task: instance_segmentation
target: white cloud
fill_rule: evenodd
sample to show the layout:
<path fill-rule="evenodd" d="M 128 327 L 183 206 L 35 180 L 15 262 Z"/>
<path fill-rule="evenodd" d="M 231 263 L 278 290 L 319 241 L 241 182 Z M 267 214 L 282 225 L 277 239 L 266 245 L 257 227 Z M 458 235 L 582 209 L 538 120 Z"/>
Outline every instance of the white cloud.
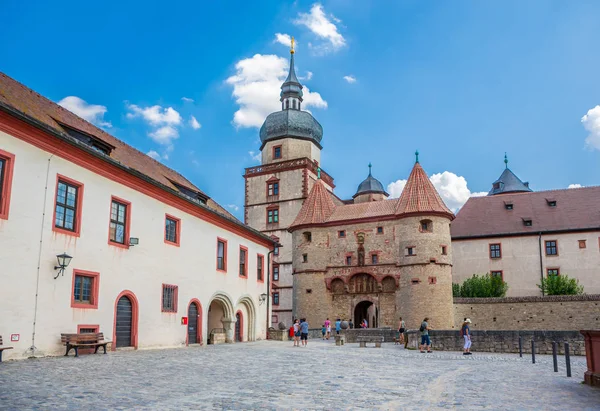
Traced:
<path fill-rule="evenodd" d="M 181 100 L 185 102 L 193 103 L 194 101 L 194 99 L 186 97 L 182 97 Z"/>
<path fill-rule="evenodd" d="M 263 161 L 262 160 L 262 155 L 260 151 L 259 152 L 249 151 L 249 153 L 248 153 L 252 159 L 253 160 L 259 162 Z"/>
<path fill-rule="evenodd" d="M 343 77 L 347 82 L 351 84 L 356 82 L 358 80 L 352 75 L 347 75 Z"/>
<path fill-rule="evenodd" d="M 586 146 L 592 149 L 600 150 L 600 104 L 591 109 L 582 117 L 581 121 L 585 129 L 590 133 L 585 140 Z"/>
<path fill-rule="evenodd" d="M 171 146 L 173 140 L 177 139 L 179 136 L 178 130 L 174 127 L 169 125 L 165 125 L 156 129 L 152 132 L 148 133 L 148 136 L 157 143 L 163 145 Z"/>
<path fill-rule="evenodd" d="M 236 73 L 227 79 L 226 83 L 233 87 L 232 95 L 240 107 L 234 114 L 233 123 L 238 127 L 260 127 L 267 115 L 275 111 L 281 110 L 281 104 L 279 100 L 280 86 L 287 76 L 289 68 L 289 63 L 287 59 L 273 55 L 265 55 L 257 54 L 252 57 L 241 60 L 235 65 Z M 326 108 L 328 103 L 316 92 L 312 92 L 305 86 L 303 90 L 304 96 L 303 108 L 313 107 Z"/>
<path fill-rule="evenodd" d="M 470 197 L 474 197 L 487 195 L 487 192 L 471 192 L 467 186 L 467 182 L 465 178 L 448 171 L 431 175 L 430 180 L 440 195 L 447 207 L 456 213 Z M 392 198 L 400 196 L 407 180 L 398 180 L 387 185 L 387 190 Z"/>
<path fill-rule="evenodd" d="M 566 188 L 571 189 L 576 188 L 580 188 L 585 187 L 580 184 L 571 184 Z"/>
<path fill-rule="evenodd" d="M 313 72 L 309 71 L 307 71 L 305 76 L 303 77 L 299 77 L 299 80 L 308 81 L 310 81 L 311 80 L 313 76 Z"/>
<path fill-rule="evenodd" d="M 107 111 L 106 106 L 89 104 L 84 100 L 75 96 L 68 96 L 59 101 L 58 104 L 87 121 L 97 126 L 109 128 L 112 127 L 111 123 L 103 120 L 104 115 Z"/>
<path fill-rule="evenodd" d="M 316 2 L 311 8 L 310 13 L 299 13 L 298 18 L 293 22 L 297 25 L 303 25 L 305 26 L 318 37 L 326 41 L 326 43 L 316 47 L 317 50 L 325 53 L 330 51 L 334 51 L 344 46 L 346 42 L 343 36 L 338 31 L 337 27 L 325 14 L 322 5 Z M 338 24 L 342 22 L 333 16 L 329 17 Z"/>
<path fill-rule="evenodd" d="M 238 211 L 239 210 L 239 206 L 238 206 L 234 204 L 229 204 L 226 206 L 234 211 Z"/>
<path fill-rule="evenodd" d="M 274 42 L 276 42 L 286 46 L 291 47 L 291 36 L 288 34 L 276 33 Z M 297 46 L 297 42 L 295 40 L 295 46 Z"/>
<path fill-rule="evenodd" d="M 166 125 L 179 125 L 182 120 L 181 115 L 174 109 L 172 107 L 164 108 L 158 105 L 143 108 L 133 104 L 131 104 L 126 107 L 132 112 L 126 114 L 128 118 L 134 118 L 140 116 L 151 125 L 155 126 Z"/>
<path fill-rule="evenodd" d="M 153 150 L 151 150 L 147 153 L 146 153 L 148 156 L 158 161 L 160 161 L 162 158 L 162 156 L 157 152 Z"/>
<path fill-rule="evenodd" d="M 195 130 L 197 130 L 201 128 L 201 125 L 193 115 L 190 116 L 189 125 Z"/>

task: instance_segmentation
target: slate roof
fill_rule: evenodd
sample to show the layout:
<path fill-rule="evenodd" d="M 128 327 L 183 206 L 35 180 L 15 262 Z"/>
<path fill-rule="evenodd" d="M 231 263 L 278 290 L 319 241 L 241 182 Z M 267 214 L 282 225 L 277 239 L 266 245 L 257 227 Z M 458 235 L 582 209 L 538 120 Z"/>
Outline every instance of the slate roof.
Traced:
<path fill-rule="evenodd" d="M 400 197 L 397 204 L 396 210 L 396 214 L 420 214 L 425 213 L 444 214 L 453 219 L 454 215 L 450 209 L 448 209 L 435 188 L 429 179 L 426 173 L 418 162 L 414 166 Z"/>
<path fill-rule="evenodd" d="M 529 187 L 527 182 L 522 182 L 507 166 L 499 178 L 493 183 L 492 188 L 488 194 L 489 195 L 495 195 L 508 193 L 515 192 L 529 192 L 533 191 Z"/>
<path fill-rule="evenodd" d="M 581 188 L 507 194 L 496 196 L 473 197 L 468 200 L 459 212 L 451 226 L 451 235 L 453 239 L 468 238 L 536 234 L 540 232 L 572 231 L 591 229 L 600 229 L 600 187 L 586 187 Z M 524 219 L 532 219 L 531 227 L 525 226 Z M 553 201 L 557 202 L 555 208 L 548 205 Z M 512 204 L 512 210 L 507 209 L 506 204 Z"/>
<path fill-rule="evenodd" d="M 354 198 L 362 194 L 377 193 L 383 194 L 387 196 L 390 195 L 385 191 L 381 182 L 372 176 L 370 170 L 368 177 L 359 185 L 356 194 L 352 197 Z"/>
<path fill-rule="evenodd" d="M 186 194 L 177 188 L 177 184 L 192 191 L 196 191 L 207 197 L 201 190 L 180 174 L 109 134 L 27 87 L 5 74 L 0 72 L 0 108 L 7 108 L 39 123 L 51 131 L 71 140 L 66 130 L 60 123 L 88 134 L 114 147 L 110 154 L 110 158 L 129 168 L 137 171 L 173 190 Z M 211 209 L 239 223 L 237 219 L 209 197 L 206 205 Z"/>
<path fill-rule="evenodd" d="M 319 178 L 314 184 L 298 215 L 290 227 L 324 223 L 332 214 L 336 207 L 333 201 L 332 196 L 323 183 Z"/>

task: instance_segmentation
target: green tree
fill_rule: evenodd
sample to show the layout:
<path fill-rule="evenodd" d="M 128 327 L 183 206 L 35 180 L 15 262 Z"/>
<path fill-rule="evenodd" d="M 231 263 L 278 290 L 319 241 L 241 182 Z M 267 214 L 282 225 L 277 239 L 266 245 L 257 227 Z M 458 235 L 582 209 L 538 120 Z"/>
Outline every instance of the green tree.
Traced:
<path fill-rule="evenodd" d="M 570 278 L 566 275 L 554 275 L 542 279 L 542 284 L 538 284 L 539 287 L 545 295 L 580 295 L 584 293 L 584 287 L 580 285 L 578 280 L 574 278 Z"/>
<path fill-rule="evenodd" d="M 500 276 L 492 276 L 488 274 L 480 275 L 474 274 L 472 277 L 467 279 L 461 284 L 453 283 L 453 297 L 476 298 L 504 297 L 508 289 L 508 285 Z"/>

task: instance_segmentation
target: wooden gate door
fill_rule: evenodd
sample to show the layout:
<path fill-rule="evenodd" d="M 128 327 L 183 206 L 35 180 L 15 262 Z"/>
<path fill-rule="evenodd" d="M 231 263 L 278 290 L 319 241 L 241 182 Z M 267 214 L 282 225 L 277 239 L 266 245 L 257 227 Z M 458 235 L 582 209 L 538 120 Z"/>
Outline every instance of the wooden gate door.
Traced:
<path fill-rule="evenodd" d="M 242 321 L 241 314 L 237 312 L 236 316 L 235 333 L 235 341 L 237 342 L 241 342 L 242 340 Z"/>
<path fill-rule="evenodd" d="M 188 344 L 197 344 L 198 328 L 197 330 L 198 324 L 198 308 L 196 303 L 191 303 L 188 310 Z"/>
<path fill-rule="evenodd" d="M 130 299 L 126 296 L 122 296 L 118 301 L 117 305 L 116 324 L 116 347 L 128 347 L 132 346 L 132 304 Z"/>

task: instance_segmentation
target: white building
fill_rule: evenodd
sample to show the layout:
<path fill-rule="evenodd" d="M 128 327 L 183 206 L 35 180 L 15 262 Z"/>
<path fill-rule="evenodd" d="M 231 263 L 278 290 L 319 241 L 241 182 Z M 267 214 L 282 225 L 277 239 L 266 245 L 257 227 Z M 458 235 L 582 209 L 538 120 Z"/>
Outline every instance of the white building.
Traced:
<path fill-rule="evenodd" d="M 241 223 L 182 176 L 6 76 L 0 72 L 0 259 L 2 263 L 0 295 L 0 335 L 13 349 L 4 352 L 4 359 L 63 353 L 59 334 L 79 332 L 104 332 L 105 338 L 113 341 L 112 347 L 174 347 L 194 343 L 206 344 L 212 330 L 223 329 L 228 342 L 266 338 L 268 311 L 266 278 L 268 253 L 274 247 L 271 239 Z M 57 256 L 65 253 L 73 258 L 65 270 L 56 269 Z"/>

